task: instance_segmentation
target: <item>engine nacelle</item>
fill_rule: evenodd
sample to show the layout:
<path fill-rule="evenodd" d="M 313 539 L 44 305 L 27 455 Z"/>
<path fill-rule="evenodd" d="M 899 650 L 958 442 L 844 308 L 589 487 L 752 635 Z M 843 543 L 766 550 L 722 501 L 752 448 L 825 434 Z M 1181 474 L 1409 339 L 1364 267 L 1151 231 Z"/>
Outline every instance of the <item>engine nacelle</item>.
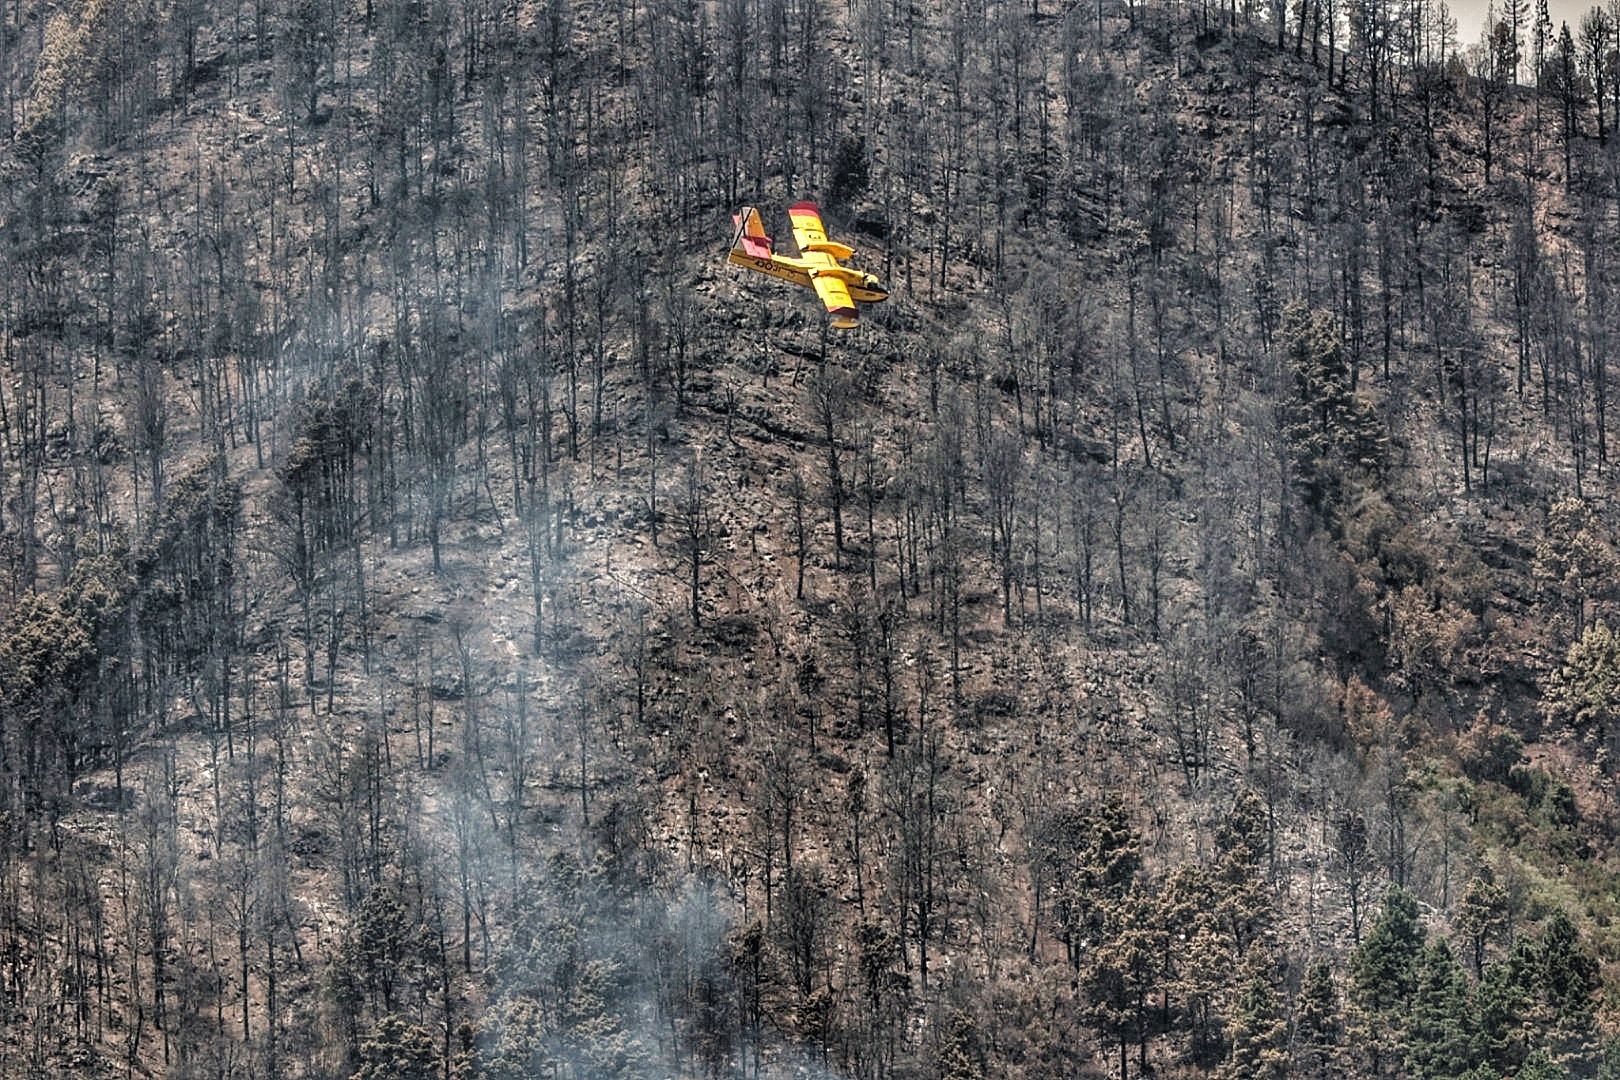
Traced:
<path fill-rule="evenodd" d="M 876 286 L 877 280 L 875 276 L 864 272 L 841 266 L 829 266 L 827 267 L 811 267 L 808 272 L 812 278 L 824 276 L 835 278 L 850 286 L 871 287 Z"/>
<path fill-rule="evenodd" d="M 854 249 L 844 244 L 829 240 L 824 240 L 808 242 L 804 246 L 804 250 L 825 253 L 840 261 L 853 258 L 855 254 Z"/>

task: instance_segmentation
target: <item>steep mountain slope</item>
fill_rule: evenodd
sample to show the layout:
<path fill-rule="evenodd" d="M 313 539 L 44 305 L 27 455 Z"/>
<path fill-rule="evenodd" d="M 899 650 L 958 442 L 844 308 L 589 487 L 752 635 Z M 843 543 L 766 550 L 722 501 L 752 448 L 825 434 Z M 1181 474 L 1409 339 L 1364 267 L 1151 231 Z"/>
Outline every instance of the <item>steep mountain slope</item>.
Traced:
<path fill-rule="evenodd" d="M 1614 938 L 1614 571 L 1607 427 L 1620 166 L 1595 86 L 1550 66 L 1536 92 L 1456 55 L 1443 12 L 1359 6 L 1351 18 L 1302 4 L 1283 32 L 1216 9 L 786 3 L 146 5 L 98 0 L 67 12 L 17 4 L 5 25 L 3 508 L 0 1071 L 7 1075 L 426 1076 L 968 1076 L 1593 1075 L 1603 1061 Z M 779 211 L 808 191 L 895 293 L 853 334 L 825 332 L 814 300 L 725 266 L 728 212 L 747 201 Z"/>

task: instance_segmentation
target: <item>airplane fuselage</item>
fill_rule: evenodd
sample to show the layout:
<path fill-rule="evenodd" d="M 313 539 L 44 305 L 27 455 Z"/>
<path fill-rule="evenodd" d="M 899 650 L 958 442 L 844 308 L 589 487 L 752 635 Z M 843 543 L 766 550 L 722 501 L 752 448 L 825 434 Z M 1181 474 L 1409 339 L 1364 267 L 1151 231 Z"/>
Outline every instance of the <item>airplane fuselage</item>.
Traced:
<path fill-rule="evenodd" d="M 821 260 L 813 260 L 773 254 L 768 257 L 750 255 L 743 251 L 734 249 L 728 253 L 728 262 L 810 289 L 814 289 L 813 278 L 818 275 L 828 275 L 843 281 L 854 300 L 866 303 L 876 303 L 887 299 L 888 294 L 875 275 L 836 265 L 828 265 Z"/>

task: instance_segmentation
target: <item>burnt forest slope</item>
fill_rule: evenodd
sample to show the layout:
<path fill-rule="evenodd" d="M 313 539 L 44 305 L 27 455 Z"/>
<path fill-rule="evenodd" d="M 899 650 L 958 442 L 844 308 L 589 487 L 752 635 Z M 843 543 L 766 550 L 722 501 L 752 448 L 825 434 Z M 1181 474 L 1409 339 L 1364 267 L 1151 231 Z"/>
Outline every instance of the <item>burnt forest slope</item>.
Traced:
<path fill-rule="evenodd" d="M 1620 974 L 1614 788 L 1620 672 L 1608 379 L 1620 311 L 1620 148 L 1604 75 L 1620 37 L 1549 54 L 1537 87 L 1514 84 L 1493 54 L 1459 46 L 1443 8 L 1291 6 L 1281 28 L 1232 9 L 788 0 L 589 2 L 23 0 L 3 11 L 0 309 L 0 1076 L 543 1077 L 1593 1076 L 1617 1067 L 1609 987 Z M 892 292 L 852 333 L 826 330 L 815 298 L 725 264 L 732 211 L 756 204 L 787 249 L 786 205 L 807 195 Z"/>

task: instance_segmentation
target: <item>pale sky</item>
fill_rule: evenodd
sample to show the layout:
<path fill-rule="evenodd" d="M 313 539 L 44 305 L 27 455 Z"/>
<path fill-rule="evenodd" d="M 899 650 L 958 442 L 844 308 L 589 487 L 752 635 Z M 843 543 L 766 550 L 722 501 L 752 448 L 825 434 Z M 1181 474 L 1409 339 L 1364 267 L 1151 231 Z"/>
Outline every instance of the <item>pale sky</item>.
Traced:
<path fill-rule="evenodd" d="M 1447 0 L 1448 5 L 1458 24 L 1458 37 L 1464 46 L 1481 40 L 1488 0 Z M 1567 21 L 1573 34 L 1577 33 L 1581 17 L 1593 6 L 1592 0 L 1548 0 L 1549 13 L 1555 33 L 1561 21 Z M 1498 10 L 1502 5 L 1501 0 L 1497 0 Z M 1530 6 L 1533 14 L 1534 8 L 1533 1 Z"/>

